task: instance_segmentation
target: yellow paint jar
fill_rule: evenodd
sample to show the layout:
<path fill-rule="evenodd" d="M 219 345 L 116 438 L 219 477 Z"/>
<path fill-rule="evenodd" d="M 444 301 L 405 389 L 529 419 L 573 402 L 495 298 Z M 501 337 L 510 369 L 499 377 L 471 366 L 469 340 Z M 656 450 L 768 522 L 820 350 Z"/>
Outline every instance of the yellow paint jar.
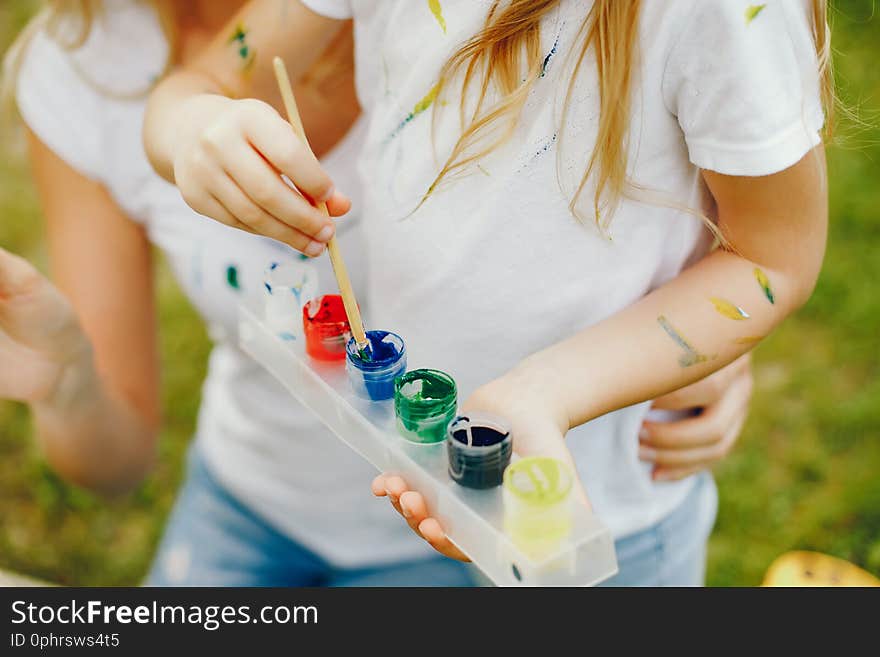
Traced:
<path fill-rule="evenodd" d="M 556 458 L 536 456 L 521 459 L 512 464 L 505 470 L 503 483 L 504 529 L 517 546 L 531 557 L 536 558 L 551 552 L 572 532 L 572 494 L 574 478 L 568 466 Z"/>

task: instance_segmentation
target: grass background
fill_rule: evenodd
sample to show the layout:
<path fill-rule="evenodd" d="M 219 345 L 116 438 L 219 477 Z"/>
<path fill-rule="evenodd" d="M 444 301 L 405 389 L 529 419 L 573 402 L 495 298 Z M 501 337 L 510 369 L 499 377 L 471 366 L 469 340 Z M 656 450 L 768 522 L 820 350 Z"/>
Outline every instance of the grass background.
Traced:
<path fill-rule="evenodd" d="M 773 559 L 789 549 L 814 549 L 846 558 L 880 576 L 880 295 L 876 292 L 880 274 L 880 165 L 880 65 L 880 17 L 874 17 L 872 0 L 834 2 L 835 60 L 841 96 L 849 107 L 857 109 L 866 125 L 844 122 L 839 144 L 830 149 L 831 189 L 831 237 L 825 266 L 813 300 L 756 350 L 756 387 L 751 416 L 736 451 L 716 470 L 722 501 L 710 547 L 708 582 L 712 585 L 755 585 Z M 209 345 L 203 327 L 163 266 L 157 285 L 160 300 L 165 416 L 158 467 L 135 494 L 111 504 L 64 483 L 47 468 L 34 445 L 26 407 L 0 401 L 0 567 L 63 584 L 94 585 L 133 585 L 144 575 L 181 478 L 183 453 L 193 430 Z M 0 143 L 0 244 L 45 268 L 41 219 L 19 139 Z M 5 0 L 0 6 L 0 51 L 4 49 L 36 7 L 34 0 Z"/>

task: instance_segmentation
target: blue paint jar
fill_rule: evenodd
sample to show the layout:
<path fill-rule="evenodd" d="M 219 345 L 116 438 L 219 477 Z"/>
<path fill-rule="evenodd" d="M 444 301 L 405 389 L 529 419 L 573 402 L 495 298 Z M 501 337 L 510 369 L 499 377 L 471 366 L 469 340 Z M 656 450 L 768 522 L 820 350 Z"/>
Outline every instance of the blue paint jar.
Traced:
<path fill-rule="evenodd" d="M 506 421 L 493 415 L 481 413 L 470 413 L 455 418 L 449 425 L 447 433 L 448 472 L 451 478 L 460 485 L 475 489 L 486 489 L 501 485 L 504 471 L 510 462 L 512 451 L 512 437 L 509 426 Z"/>
<path fill-rule="evenodd" d="M 394 398 L 395 388 L 394 383 L 396 378 L 404 374 L 406 370 L 406 354 L 405 343 L 399 335 L 385 331 L 366 331 L 366 337 L 370 344 L 369 352 L 366 356 L 362 355 L 354 339 L 349 340 L 346 349 L 346 368 L 351 386 L 356 395 L 362 398 L 374 401 L 388 400 Z"/>

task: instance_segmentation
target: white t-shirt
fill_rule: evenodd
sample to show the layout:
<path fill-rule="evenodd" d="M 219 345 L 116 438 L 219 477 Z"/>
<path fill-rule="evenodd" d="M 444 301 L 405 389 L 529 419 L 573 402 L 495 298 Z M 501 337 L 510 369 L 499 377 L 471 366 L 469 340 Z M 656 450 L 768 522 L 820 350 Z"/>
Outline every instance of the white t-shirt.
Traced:
<path fill-rule="evenodd" d="M 375 471 L 305 410 L 270 375 L 237 348 L 237 304 L 249 299 L 258 304 L 262 298 L 264 270 L 273 262 L 300 261 L 299 255 L 280 243 L 226 227 L 193 212 L 184 202 L 176 188 L 155 175 L 146 158 L 140 138 L 147 91 L 163 70 L 168 46 L 150 4 L 133 0 L 113 0 L 97 18 L 88 42 L 80 49 L 66 52 L 44 33 L 38 33 L 29 48 L 18 80 L 17 101 L 25 122 L 48 147 L 82 174 L 101 183 L 130 218 L 144 226 L 152 242 L 162 250 L 187 296 L 208 324 L 214 341 L 198 419 L 197 438 L 212 471 L 227 488 L 277 528 L 340 567 L 356 567 L 418 557 L 433 553 L 388 507 L 387 502 L 373 498 L 368 487 Z M 357 198 L 358 183 L 352 164 L 364 136 L 362 123 L 323 161 L 341 187 Z M 340 241 L 355 283 L 364 279 L 357 217 L 349 216 L 339 222 Z M 332 292 L 335 284 L 326 256 L 314 261 L 325 292 Z"/>
<path fill-rule="evenodd" d="M 532 354 L 625 308 L 674 276 L 708 251 L 708 231 L 690 214 L 659 204 L 624 201 L 613 218 L 609 240 L 594 227 L 590 213 L 593 188 L 589 183 L 582 197 L 584 224 L 574 220 L 567 204 L 586 167 L 597 129 L 598 93 L 595 61 L 589 53 L 574 89 L 564 132 L 560 120 L 580 28 L 590 4 L 581 0 L 563 0 L 543 21 L 544 72 L 531 93 L 511 140 L 438 190 L 411 216 L 460 134 L 457 87 L 443 98 L 432 139 L 432 92 L 442 65 L 457 48 L 483 26 L 491 0 L 441 0 L 440 4 L 399 0 L 303 0 L 313 10 L 337 18 L 354 16 L 359 96 L 370 122 L 360 165 L 365 184 L 362 218 L 371 267 L 366 296 L 372 326 L 397 332 L 407 340 L 411 367 L 430 366 L 449 372 L 457 379 L 462 398 Z M 662 199 L 712 215 L 713 207 L 698 168 L 736 175 L 766 175 L 788 168 L 818 144 L 823 118 L 818 91 L 817 66 L 807 5 L 803 0 L 769 2 L 751 22 L 746 19 L 747 0 L 682 0 L 642 3 L 629 144 L 629 174 L 635 182 L 660 194 Z M 596 511 L 617 537 L 645 528 L 670 512 L 685 496 L 693 482 L 653 483 L 649 466 L 638 459 L 638 430 L 650 406 L 646 403 L 612 412 L 570 432 L 567 440 Z M 644 353 L 647 368 L 655 355 Z"/>

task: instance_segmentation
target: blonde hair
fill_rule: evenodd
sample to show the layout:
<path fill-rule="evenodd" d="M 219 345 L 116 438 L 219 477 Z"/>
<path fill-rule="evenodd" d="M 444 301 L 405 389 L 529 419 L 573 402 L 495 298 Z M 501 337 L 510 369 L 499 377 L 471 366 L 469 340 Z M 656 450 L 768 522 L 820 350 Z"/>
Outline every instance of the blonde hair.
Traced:
<path fill-rule="evenodd" d="M 559 5 L 560 0 L 510 0 L 502 6 L 501 0 L 494 0 L 481 31 L 468 41 L 446 62 L 440 73 L 440 90 L 463 71 L 459 111 L 462 124 L 462 134 L 420 203 L 419 208 L 443 181 L 451 179 L 510 138 L 529 94 L 541 75 L 544 55 L 541 49 L 541 24 L 544 17 Z M 579 30 L 580 46 L 574 53 L 576 59 L 565 100 L 562 122 L 563 130 L 576 78 L 590 49 L 594 49 L 599 83 L 599 113 L 597 137 L 585 171 L 570 201 L 569 210 L 579 219 L 577 206 L 590 178 L 596 183 L 592 203 L 596 224 L 604 231 L 622 199 L 638 189 L 627 177 L 627 138 L 632 97 L 632 77 L 636 59 L 641 0 L 595 0 Z M 827 0 L 813 0 L 812 21 L 818 57 L 822 99 L 826 110 L 826 136 L 830 135 L 834 102 L 830 52 L 830 31 L 827 21 Z M 479 84 L 474 111 L 468 112 L 465 106 L 466 91 L 475 81 Z M 492 106 L 485 107 L 491 84 L 500 97 Z M 436 103 L 434 109 L 435 120 L 442 103 Z M 706 220 L 711 230 L 718 235 L 712 224 Z"/>

